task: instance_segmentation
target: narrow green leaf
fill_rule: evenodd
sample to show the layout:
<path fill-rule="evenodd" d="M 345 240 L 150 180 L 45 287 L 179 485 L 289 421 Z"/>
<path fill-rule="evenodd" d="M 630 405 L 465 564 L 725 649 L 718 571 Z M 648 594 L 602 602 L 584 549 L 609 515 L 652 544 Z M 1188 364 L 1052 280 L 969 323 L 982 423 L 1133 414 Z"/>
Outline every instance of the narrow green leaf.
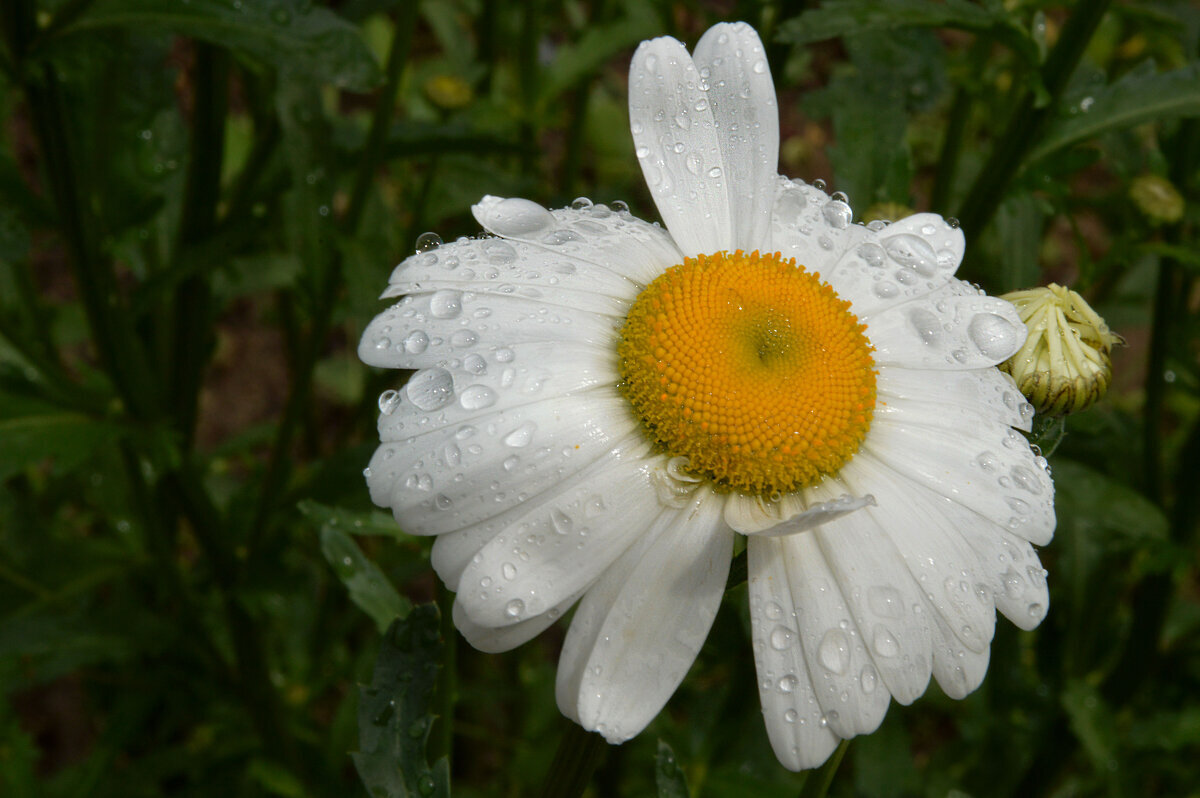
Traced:
<path fill-rule="evenodd" d="M 1037 43 L 1000 4 L 979 4 L 963 0 L 946 0 L 939 2 L 932 0 L 828 0 L 817 8 L 806 11 L 782 24 L 777 37 L 780 41 L 801 44 L 870 31 L 890 31 L 905 27 L 948 27 L 988 34 L 1003 42 L 1031 64 L 1039 63 Z"/>
<path fill-rule="evenodd" d="M 630 15 L 609 23 L 591 27 L 576 43 L 562 46 L 557 52 L 554 61 L 545 71 L 546 76 L 540 92 L 539 103 L 543 108 L 579 82 L 598 73 L 601 67 L 619 52 L 635 47 L 639 42 L 660 32 L 660 24 L 648 4 L 630 4 L 626 6 Z"/>
<path fill-rule="evenodd" d="M 311 500 L 304 500 L 297 505 L 300 512 L 313 521 L 315 525 L 335 527 L 350 534 L 395 537 L 399 536 L 399 528 L 391 515 L 380 511 L 363 512 L 343 509 Z"/>
<path fill-rule="evenodd" d="M 334 526 L 326 525 L 321 529 L 321 546 L 323 554 L 349 592 L 351 600 L 374 620 L 382 633 L 396 618 L 405 617 L 411 609 L 411 602 L 399 594 L 379 568 L 365 556 L 350 537 Z"/>
<path fill-rule="evenodd" d="M 446 798 L 450 792 L 449 764 L 444 756 L 430 767 L 426 758 L 426 747 L 434 717 L 429 711 L 433 699 L 443 644 L 439 633 L 440 615 L 435 604 L 418 606 L 405 619 L 395 621 L 384 636 L 370 685 L 361 687 L 358 713 L 359 751 L 352 754 L 357 770 L 369 794 L 378 798 Z"/>
<path fill-rule="evenodd" d="M 49 408 L 37 414 L 0 418 L 0 480 L 48 459 L 52 460 L 55 468 L 62 473 L 68 471 L 100 448 L 111 444 L 119 435 L 119 428 L 112 424 L 94 419 L 84 414 Z"/>
<path fill-rule="evenodd" d="M 1179 69 L 1158 73 L 1150 63 L 1131 72 L 1115 83 L 1096 92 L 1072 105 L 1068 115 L 1058 118 L 1031 152 L 1028 161 L 1033 161 L 1047 156 L 1064 147 L 1114 131 L 1143 123 L 1200 114 L 1200 61 Z"/>
<path fill-rule="evenodd" d="M 690 795 L 684 775 L 676 760 L 673 750 L 665 741 L 659 738 L 656 759 L 656 766 L 655 775 L 658 798 L 686 798 Z"/>
<path fill-rule="evenodd" d="M 118 28 L 171 33 L 195 38 L 250 55 L 284 72 L 311 77 L 356 91 L 367 91 L 380 81 L 380 71 L 366 46 L 358 29 L 331 11 L 303 0 L 277 0 L 271 3 L 234 0 L 194 0 L 168 3 L 161 0 L 98 0 L 92 7 L 58 34 L 59 39 L 78 34 Z"/>
<path fill-rule="evenodd" d="M 1094 766 L 1100 772 L 1106 772 L 1117 767 L 1118 740 L 1116 719 L 1096 688 L 1080 680 L 1071 680 L 1060 698 L 1072 730 Z"/>

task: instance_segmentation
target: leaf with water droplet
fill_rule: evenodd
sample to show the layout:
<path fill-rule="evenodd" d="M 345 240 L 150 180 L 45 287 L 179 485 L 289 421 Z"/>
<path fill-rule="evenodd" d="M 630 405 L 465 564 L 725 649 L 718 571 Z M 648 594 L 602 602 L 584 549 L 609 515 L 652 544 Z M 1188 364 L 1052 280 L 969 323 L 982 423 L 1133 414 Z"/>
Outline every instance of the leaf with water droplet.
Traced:
<path fill-rule="evenodd" d="M 659 738 L 657 747 L 655 776 L 658 798 L 688 798 L 689 794 L 684 774 L 678 763 L 671 746 Z"/>
<path fill-rule="evenodd" d="M 427 760 L 426 745 L 435 718 L 429 711 L 438 673 L 443 643 L 440 634 L 440 615 L 435 604 L 417 606 L 405 619 L 395 621 L 384 635 L 370 685 L 360 686 L 358 714 L 359 751 L 351 754 L 360 777 L 370 794 L 385 796 L 427 796 L 431 798 L 449 798 L 449 761 L 443 756 L 431 768 Z"/>
<path fill-rule="evenodd" d="M 352 539 L 337 526 L 326 524 L 321 531 L 321 548 L 323 554 L 349 592 L 351 600 L 374 620 L 381 632 L 396 618 L 406 616 L 411 608 L 411 603 L 399 594 L 379 568 L 365 556 Z"/>

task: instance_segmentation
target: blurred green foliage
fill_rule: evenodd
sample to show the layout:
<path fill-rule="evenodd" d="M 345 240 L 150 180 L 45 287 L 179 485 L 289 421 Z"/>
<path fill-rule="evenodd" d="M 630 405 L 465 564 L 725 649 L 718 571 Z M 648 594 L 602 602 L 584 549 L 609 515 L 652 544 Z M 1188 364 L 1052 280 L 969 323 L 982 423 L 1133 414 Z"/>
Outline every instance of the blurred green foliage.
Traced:
<path fill-rule="evenodd" d="M 428 567 L 428 541 L 402 535 L 388 515 L 370 509 L 360 472 L 373 448 L 375 397 L 398 376 L 367 371 L 352 353 L 389 271 L 428 229 L 448 238 L 477 230 L 467 209 L 484 194 L 521 195 L 554 207 L 584 193 L 654 218 L 626 130 L 625 79 L 629 53 L 641 39 L 669 33 L 691 44 L 714 21 L 745 19 L 768 41 L 781 107 L 783 172 L 848 192 L 861 218 L 879 202 L 959 216 L 971 246 L 962 274 L 994 294 L 1051 280 L 1072 284 L 1126 337 L 1109 400 L 1069 422 L 1053 457 L 1060 529 L 1043 556 L 1051 577 L 1053 610 L 1036 633 L 1000 624 L 985 685 L 961 703 L 932 692 L 912 708 L 892 708 L 879 731 L 849 745 L 830 795 L 1190 795 L 1200 781 L 1200 616 L 1196 537 L 1200 488 L 1200 255 L 1200 9 L 1185 0 L 1067 3 L 1030 0 L 742 0 L 348 0 L 326 6 L 307 0 L 8 0 L 0 6 L 0 769 L 2 796 L 356 795 L 446 795 L 531 795 L 565 755 L 600 758 L 592 795 L 796 796 L 806 779 L 777 765 L 759 719 L 743 586 L 733 585 L 697 664 L 657 722 L 625 747 L 584 749 L 553 706 L 555 631 L 499 658 L 458 645 L 450 622 L 426 604 L 449 605 Z M 1135 179 L 1166 178 L 1185 202 L 1182 217 L 1167 222 L 1129 193 Z"/>

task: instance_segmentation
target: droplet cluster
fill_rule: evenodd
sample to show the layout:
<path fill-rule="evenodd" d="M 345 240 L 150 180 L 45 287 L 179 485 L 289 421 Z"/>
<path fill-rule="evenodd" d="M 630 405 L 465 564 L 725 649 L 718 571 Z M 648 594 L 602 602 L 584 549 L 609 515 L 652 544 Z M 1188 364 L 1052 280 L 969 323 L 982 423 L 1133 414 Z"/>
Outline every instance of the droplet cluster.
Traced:
<path fill-rule="evenodd" d="M 618 348 L 621 364 L 621 389 L 652 438 L 672 456 L 686 457 L 689 470 L 709 479 L 720 488 L 767 496 L 812 485 L 838 470 L 856 452 L 870 425 L 876 396 L 874 363 L 864 327 L 827 283 L 781 255 L 737 252 L 692 257 L 666 271 L 641 293 L 628 313 Z"/>

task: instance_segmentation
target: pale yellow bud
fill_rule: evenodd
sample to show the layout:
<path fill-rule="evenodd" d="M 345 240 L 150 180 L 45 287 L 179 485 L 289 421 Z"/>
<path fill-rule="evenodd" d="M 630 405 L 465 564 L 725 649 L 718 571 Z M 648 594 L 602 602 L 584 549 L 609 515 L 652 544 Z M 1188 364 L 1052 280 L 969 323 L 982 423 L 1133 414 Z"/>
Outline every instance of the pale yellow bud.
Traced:
<path fill-rule="evenodd" d="M 1112 347 L 1123 342 L 1077 292 L 1053 283 L 1048 286 L 1012 292 L 1001 297 L 1014 305 L 1028 330 L 1026 342 L 1014 356 L 998 366 L 1013 377 L 1019 389 L 1041 414 L 1061 415 L 1086 409 L 1105 395 L 1111 380 L 1112 370 L 1110 354 Z"/>
<path fill-rule="evenodd" d="M 1133 180 L 1130 185 L 1129 194 L 1134 203 L 1150 221 L 1156 224 L 1168 224 L 1176 222 L 1182 218 L 1184 210 L 1184 199 L 1171 182 L 1157 175 L 1143 175 Z"/>
<path fill-rule="evenodd" d="M 439 74 L 431 77 L 424 83 L 424 90 L 427 97 L 436 105 L 445 110 L 456 110 L 467 106 L 473 98 L 473 92 L 471 86 L 461 78 L 453 75 Z"/>

